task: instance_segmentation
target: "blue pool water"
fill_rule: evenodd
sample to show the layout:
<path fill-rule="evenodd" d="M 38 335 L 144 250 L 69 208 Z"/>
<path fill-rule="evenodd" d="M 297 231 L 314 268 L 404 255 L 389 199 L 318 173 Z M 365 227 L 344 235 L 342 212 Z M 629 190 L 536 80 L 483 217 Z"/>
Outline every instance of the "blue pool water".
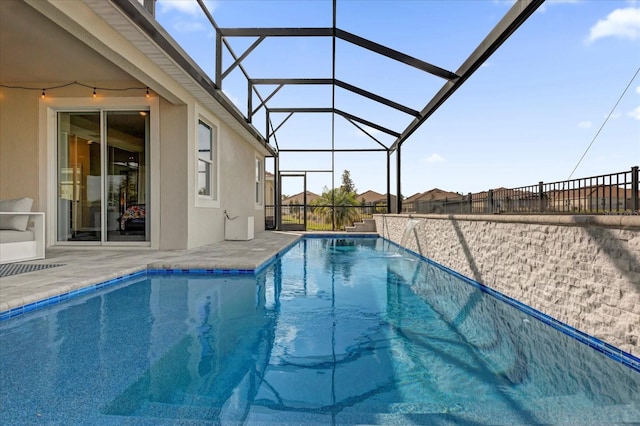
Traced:
<path fill-rule="evenodd" d="M 478 289 L 462 278 L 418 258 L 381 239 L 331 239 L 305 238 L 256 275 L 150 274 L 41 310 L 0 322 L 0 416 L 3 424 L 241 424 L 262 425 L 285 424 L 506 425 L 523 424 L 604 425 L 640 422 L 640 373 Z"/>

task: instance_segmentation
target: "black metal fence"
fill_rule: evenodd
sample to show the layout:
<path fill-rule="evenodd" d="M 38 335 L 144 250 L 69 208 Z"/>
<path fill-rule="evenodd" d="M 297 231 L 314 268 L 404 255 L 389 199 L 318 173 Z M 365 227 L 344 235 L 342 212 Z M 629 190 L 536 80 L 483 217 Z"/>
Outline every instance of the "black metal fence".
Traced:
<path fill-rule="evenodd" d="M 628 171 L 548 183 L 540 182 L 538 184 L 509 189 L 503 188 L 472 194 L 433 200 L 420 200 L 403 203 L 402 213 L 433 214 L 485 214 L 489 213 L 524 214 L 640 214 L 640 168 L 635 166 Z M 293 230 L 341 230 L 376 214 L 389 212 L 386 204 L 357 206 L 332 206 L 328 205 L 316 206 L 291 205 L 281 206 L 281 228 Z M 275 205 L 266 205 L 265 210 L 265 229 L 276 229 Z"/>
<path fill-rule="evenodd" d="M 634 166 L 629 171 L 549 183 L 539 182 L 539 184 L 509 189 L 501 188 L 464 196 L 432 200 L 420 200 L 403 203 L 403 213 L 440 213 L 444 214 L 465 213 L 567 214 L 640 214 L 640 172 L 638 166 Z"/>

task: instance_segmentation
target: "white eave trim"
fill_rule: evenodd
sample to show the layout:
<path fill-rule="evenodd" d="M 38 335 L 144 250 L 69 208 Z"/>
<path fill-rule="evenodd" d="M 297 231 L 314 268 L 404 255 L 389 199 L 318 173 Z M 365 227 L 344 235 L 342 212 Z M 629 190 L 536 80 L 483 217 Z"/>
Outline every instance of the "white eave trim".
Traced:
<path fill-rule="evenodd" d="M 159 94 L 174 104 L 185 104 L 185 94 L 193 96 L 197 101 L 210 110 L 223 122 L 236 132 L 260 153 L 266 156 L 272 156 L 275 152 L 273 147 L 263 145 L 264 140 L 258 131 L 250 123 L 242 122 L 233 115 L 166 52 L 145 33 L 143 29 L 129 19 L 119 7 L 110 1 L 100 0 L 83 0 L 84 5 L 104 22 L 87 19 L 87 10 L 81 7 L 75 2 L 57 2 L 37 0 L 27 0 L 31 5 L 105 57 Z M 117 51 L 100 40 L 98 30 L 101 24 L 109 27 L 100 30 L 115 32 L 119 38 L 133 47 L 128 53 L 124 47 Z M 194 68 L 199 70 L 205 80 L 209 79 L 174 40 L 152 19 L 155 28 Z M 130 3 L 142 14 L 149 13 L 135 1 Z M 142 61 L 132 59 L 135 54 L 142 55 Z M 238 110 L 229 100 L 229 107 Z M 153 73 L 154 69 L 162 71 L 162 73 Z M 224 98 L 219 90 L 217 95 Z"/>

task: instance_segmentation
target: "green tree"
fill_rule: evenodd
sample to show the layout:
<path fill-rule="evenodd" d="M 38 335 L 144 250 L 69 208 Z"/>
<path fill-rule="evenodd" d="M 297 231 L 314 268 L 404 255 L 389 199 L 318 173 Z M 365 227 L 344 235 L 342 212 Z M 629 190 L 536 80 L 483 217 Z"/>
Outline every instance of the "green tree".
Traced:
<path fill-rule="evenodd" d="M 350 175 L 350 171 L 348 170 L 344 170 L 342 176 L 342 186 L 339 188 L 348 193 L 353 193 L 355 196 L 356 190 L 355 185 L 352 180 Z"/>
<path fill-rule="evenodd" d="M 359 205 L 355 192 L 345 191 L 342 187 L 331 190 L 324 186 L 322 195 L 311 204 L 314 206 L 314 213 L 319 214 L 330 220 L 332 216 L 332 211 L 335 211 L 335 228 L 342 229 L 347 225 L 351 225 L 360 218 L 358 209 L 353 207 Z"/>

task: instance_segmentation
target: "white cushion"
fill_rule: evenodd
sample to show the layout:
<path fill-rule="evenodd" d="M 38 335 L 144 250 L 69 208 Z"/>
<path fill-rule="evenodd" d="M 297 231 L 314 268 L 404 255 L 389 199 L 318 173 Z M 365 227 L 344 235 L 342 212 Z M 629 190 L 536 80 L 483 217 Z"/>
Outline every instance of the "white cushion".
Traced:
<path fill-rule="evenodd" d="M 7 230 L 26 231 L 29 220 L 29 215 L 0 215 L 0 230 Z M 33 199 L 26 197 L 23 198 L 7 200 L 0 200 L 0 212 L 30 212 L 33 204 Z"/>

